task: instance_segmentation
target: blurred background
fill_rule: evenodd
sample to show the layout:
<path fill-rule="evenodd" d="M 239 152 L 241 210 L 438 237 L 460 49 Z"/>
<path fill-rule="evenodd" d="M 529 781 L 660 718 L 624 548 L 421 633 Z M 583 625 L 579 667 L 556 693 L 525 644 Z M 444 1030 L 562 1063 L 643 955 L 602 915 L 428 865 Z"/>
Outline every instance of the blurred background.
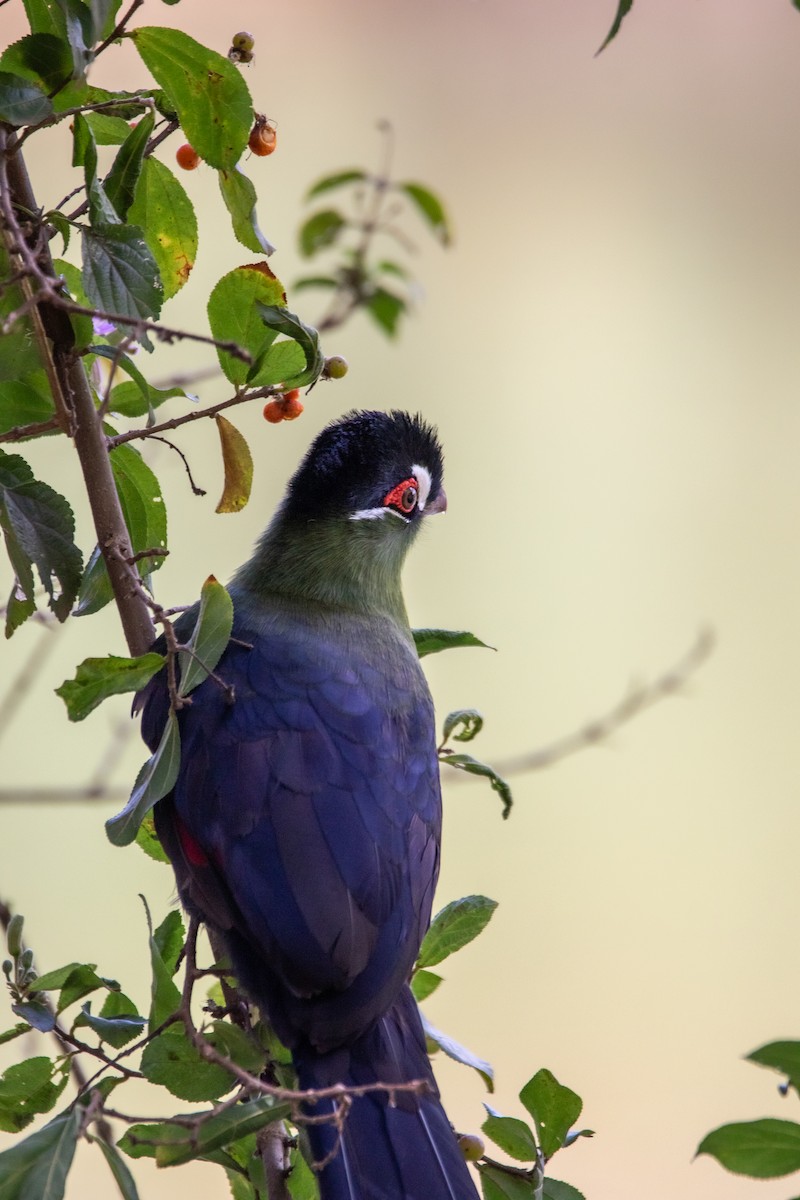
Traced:
<path fill-rule="evenodd" d="M 430 1020 L 495 1065 L 496 1095 L 488 1097 L 477 1074 L 444 1061 L 437 1066 L 450 1116 L 461 1130 L 478 1130 L 485 1099 L 504 1114 L 522 1116 L 517 1091 L 543 1065 L 585 1099 L 580 1124 L 597 1132 L 554 1160 L 552 1171 L 596 1200 L 742 1200 L 786 1196 L 796 1184 L 736 1179 L 693 1151 L 707 1131 L 729 1120 L 798 1115 L 796 1101 L 779 1097 L 776 1076 L 741 1060 L 764 1041 L 800 1037 L 797 849 L 800 842 L 800 338 L 800 17 L 788 0 L 682 0 L 636 6 L 609 50 L 594 58 L 613 18 L 614 0 L 335 0 L 264 6 L 256 0 L 168 8 L 147 0 L 140 22 L 177 24 L 223 53 L 236 29 L 256 35 L 256 59 L 246 73 L 256 106 L 278 122 L 278 152 L 245 166 L 258 188 L 260 225 L 278 248 L 271 265 L 286 284 L 307 270 L 295 247 L 305 189 L 323 173 L 379 163 L 378 119 L 394 124 L 396 178 L 423 181 L 442 195 L 455 225 L 455 245 L 445 252 L 409 217 L 423 295 L 394 345 L 361 315 L 323 344 L 351 361 L 347 379 L 312 391 L 302 420 L 276 427 L 262 421 L 259 405 L 235 411 L 257 459 L 253 500 L 240 516 L 213 514 L 223 481 L 212 422 L 192 425 L 180 440 L 206 498 L 192 497 L 179 462 L 157 461 L 169 502 L 172 554 L 156 581 L 162 601 L 189 603 L 210 571 L 223 579 L 245 558 L 309 440 L 330 418 L 355 405 L 417 408 L 439 425 L 447 456 L 448 516 L 430 525 L 408 564 L 405 588 L 413 623 L 471 630 L 497 650 L 456 650 L 425 661 L 439 713 L 474 705 L 487 719 L 474 753 L 496 763 L 576 730 L 681 659 L 703 625 L 715 630 L 716 650 L 682 691 L 551 770 L 513 777 L 515 808 L 506 823 L 488 786 L 447 782 L 445 844 L 437 907 L 474 891 L 500 902 L 482 938 L 442 967 L 447 982 L 425 1005 Z M 41 970 L 89 957 L 145 1004 L 148 982 L 143 892 L 159 920 L 175 897 L 169 870 L 107 843 L 102 824 L 120 803 L 4 805 L 0 811 L 0 894 L 22 913 Z M 113 613 L 50 633 L 29 622 L 3 649 L 1 679 L 10 686 L 36 649 L 47 658 L 13 718 L 1 721 L 2 789 L 79 788 L 98 777 L 126 794 L 145 754 L 134 737 L 109 775 L 106 754 L 129 710 L 124 698 L 71 728 L 53 690 L 88 653 L 125 652 Z M 200 255 L 189 285 L 164 313 L 170 324 L 205 330 L 205 297 L 222 273 L 254 257 L 235 243 L 210 170 L 181 177 L 200 211 Z M 142 1161 L 134 1165 L 143 1200 L 226 1197 L 224 1175 L 211 1165 L 158 1173 Z M 32 139 L 29 162 L 38 201 L 47 208 L 70 188 L 69 149 L 56 134 Z M 22 451 L 76 503 L 80 542 L 88 554 L 94 540 L 71 455 L 56 438 Z M 105 1198 L 114 1188 L 97 1151 L 80 1148 L 68 1200 Z M 147 80 L 131 47 L 103 54 L 92 81 L 133 88 Z M 213 351 L 182 343 L 159 349 L 155 378 L 213 363 Z M 0 9 L 3 43 L 25 32 L 20 0 Z M 312 323 L 323 312 L 324 296 L 290 292 L 290 304 Z M 197 386 L 203 403 L 224 399 L 230 389 L 219 378 Z M 11 587 L 7 563 L 0 562 L 0 595 Z M 179 135 L 162 152 L 171 164 Z"/>

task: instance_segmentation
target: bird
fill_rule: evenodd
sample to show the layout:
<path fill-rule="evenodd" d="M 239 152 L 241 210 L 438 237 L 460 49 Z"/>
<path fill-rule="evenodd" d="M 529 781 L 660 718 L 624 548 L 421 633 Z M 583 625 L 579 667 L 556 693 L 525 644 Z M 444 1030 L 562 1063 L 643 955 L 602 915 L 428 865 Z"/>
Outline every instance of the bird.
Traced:
<path fill-rule="evenodd" d="M 322 1200 L 477 1200 L 476 1190 L 431 1071 L 420 1014 L 408 983 L 430 918 L 440 859 L 441 797 L 432 699 L 416 651 L 401 587 L 401 567 L 425 520 L 446 510 L 442 450 L 435 429 L 417 414 L 361 409 L 330 422 L 312 442 L 248 562 L 235 572 L 228 586 L 234 608 L 233 634 L 212 678 L 205 679 L 178 714 L 182 751 L 175 788 L 154 807 L 155 828 L 174 869 L 181 904 L 217 933 L 228 953 L 238 982 L 291 1053 L 300 1089 L 367 1088 L 353 1096 L 344 1121 L 336 1121 L 333 1101 L 315 1103 L 307 1130 Z M 169 716 L 169 693 L 164 671 L 140 693 L 143 739 L 155 751 Z M 196 609 L 185 614 L 177 631 L 185 638 L 196 619 Z M 422 1090 L 391 1090 L 420 1080 Z"/>

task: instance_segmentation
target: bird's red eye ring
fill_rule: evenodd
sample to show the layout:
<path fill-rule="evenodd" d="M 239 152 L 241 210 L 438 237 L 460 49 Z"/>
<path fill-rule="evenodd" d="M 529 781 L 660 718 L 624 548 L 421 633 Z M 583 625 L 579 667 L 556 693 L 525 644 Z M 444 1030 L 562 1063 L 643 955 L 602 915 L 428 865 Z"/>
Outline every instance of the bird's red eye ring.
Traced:
<path fill-rule="evenodd" d="M 412 477 L 396 485 L 385 497 L 383 502 L 384 506 L 393 508 L 402 514 L 408 515 L 413 512 L 417 504 L 418 494 L 418 485 L 416 480 Z"/>

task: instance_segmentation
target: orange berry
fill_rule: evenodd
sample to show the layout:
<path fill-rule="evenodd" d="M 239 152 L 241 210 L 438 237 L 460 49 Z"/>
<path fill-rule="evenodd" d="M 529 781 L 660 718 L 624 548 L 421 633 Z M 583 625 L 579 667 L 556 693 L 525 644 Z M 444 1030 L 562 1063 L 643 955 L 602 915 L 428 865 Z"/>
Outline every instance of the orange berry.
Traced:
<path fill-rule="evenodd" d="M 273 399 L 268 402 L 264 407 L 263 412 L 264 419 L 271 423 L 280 423 L 284 418 L 283 405 L 281 401 Z"/>
<path fill-rule="evenodd" d="M 298 393 L 290 393 L 284 398 L 283 405 L 283 420 L 293 420 L 300 416 L 304 409 L 303 405 L 298 398 Z"/>
<path fill-rule="evenodd" d="M 199 155 L 190 144 L 186 143 L 179 147 L 176 153 L 176 160 L 181 168 L 188 171 L 196 169 L 202 160 Z"/>
<path fill-rule="evenodd" d="M 267 156 L 275 151 L 277 138 L 275 126 L 263 116 L 257 115 L 249 137 L 248 144 L 251 151 L 258 156 Z"/>

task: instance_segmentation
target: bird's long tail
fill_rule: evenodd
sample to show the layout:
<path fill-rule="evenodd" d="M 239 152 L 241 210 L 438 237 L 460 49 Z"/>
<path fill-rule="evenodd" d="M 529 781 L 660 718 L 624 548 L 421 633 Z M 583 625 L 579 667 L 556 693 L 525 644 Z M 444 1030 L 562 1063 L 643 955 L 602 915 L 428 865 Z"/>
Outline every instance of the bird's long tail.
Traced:
<path fill-rule="evenodd" d="M 425 1080 L 429 1089 L 422 1094 L 378 1090 L 354 1097 L 343 1122 L 324 1121 L 306 1126 L 315 1162 L 325 1164 L 318 1174 L 322 1200 L 477 1200 L 477 1193 L 454 1133 L 441 1104 L 428 1059 L 419 1013 L 410 991 L 407 987 L 391 1008 L 370 1031 L 351 1045 L 320 1056 L 311 1049 L 295 1048 L 294 1057 L 301 1088 L 327 1088 L 336 1084 L 355 1087 L 380 1083 L 388 1086 Z M 308 1109 L 308 1115 L 317 1118 L 334 1111 L 331 1102 L 320 1102 Z"/>

